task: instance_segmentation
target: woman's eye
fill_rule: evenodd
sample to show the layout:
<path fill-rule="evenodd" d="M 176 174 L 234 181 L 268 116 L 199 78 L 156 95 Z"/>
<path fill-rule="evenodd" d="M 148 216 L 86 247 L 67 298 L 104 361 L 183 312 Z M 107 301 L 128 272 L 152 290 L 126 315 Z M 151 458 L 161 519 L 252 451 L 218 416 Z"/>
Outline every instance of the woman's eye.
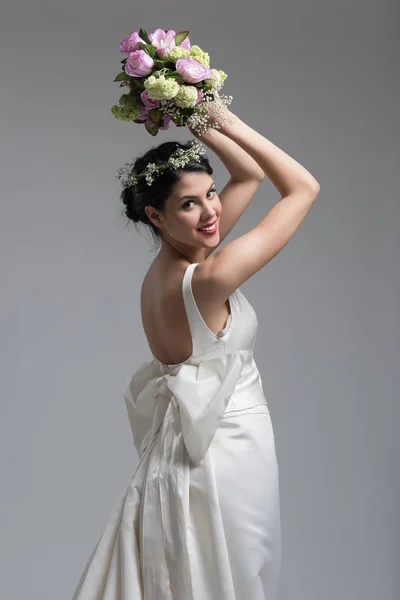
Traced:
<path fill-rule="evenodd" d="M 190 200 L 186 202 L 182 205 L 182 208 L 186 208 L 188 204 L 189 205 L 191 202 L 195 202 L 192 200 Z M 208 194 L 213 193 L 213 195 L 216 191 L 216 188 L 211 189 L 208 193 Z"/>
<path fill-rule="evenodd" d="M 190 200 L 186 202 L 182 205 L 182 208 L 188 208 L 188 205 L 193 202 L 195 201 L 192 200 Z"/>

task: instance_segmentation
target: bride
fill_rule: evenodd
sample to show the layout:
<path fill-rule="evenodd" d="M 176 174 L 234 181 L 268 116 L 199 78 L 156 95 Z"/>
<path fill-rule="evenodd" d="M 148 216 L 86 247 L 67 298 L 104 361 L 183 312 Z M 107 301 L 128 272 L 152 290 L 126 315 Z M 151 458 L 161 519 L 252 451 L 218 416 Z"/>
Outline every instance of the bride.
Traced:
<path fill-rule="evenodd" d="M 161 246 L 141 286 L 141 318 L 152 356 L 135 370 L 125 385 L 124 396 L 139 463 L 89 557 L 72 600 L 274 600 L 277 593 L 281 560 L 279 477 L 271 415 L 254 354 L 258 325 L 257 313 L 240 288 L 242 284 L 261 271 L 291 239 L 312 206 L 319 192 L 319 183 L 304 167 L 230 111 L 229 122 L 198 137 L 218 156 L 231 175 L 223 190 L 217 192 L 212 168 L 200 142 L 166 142 L 146 152 L 127 171 L 121 194 L 127 218 L 148 227 Z M 281 195 L 279 199 L 247 233 L 220 247 L 250 203 L 266 174 Z"/>

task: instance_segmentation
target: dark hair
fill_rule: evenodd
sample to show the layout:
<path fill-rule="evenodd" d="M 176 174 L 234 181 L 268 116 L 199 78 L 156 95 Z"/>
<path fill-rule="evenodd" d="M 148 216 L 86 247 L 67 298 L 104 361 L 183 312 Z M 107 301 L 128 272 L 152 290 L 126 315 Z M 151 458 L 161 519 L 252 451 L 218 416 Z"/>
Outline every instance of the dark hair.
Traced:
<path fill-rule="evenodd" d="M 146 181 L 145 177 L 141 177 L 136 184 L 123 189 L 119 196 L 126 208 L 123 211 L 128 219 L 136 223 L 141 223 L 149 226 L 156 242 L 161 238 L 160 230 L 148 218 L 144 208 L 149 205 L 161 212 L 174 186 L 179 180 L 181 171 L 192 171 L 205 172 L 212 176 L 213 170 L 205 153 L 201 154 L 197 160 L 192 160 L 179 169 L 167 169 L 155 177 L 153 183 L 149 186 Z M 177 148 L 189 149 L 189 142 L 184 143 L 169 141 L 147 151 L 143 156 L 136 158 L 132 170 L 136 173 L 141 173 L 149 163 L 153 162 L 157 164 L 167 161 Z"/>

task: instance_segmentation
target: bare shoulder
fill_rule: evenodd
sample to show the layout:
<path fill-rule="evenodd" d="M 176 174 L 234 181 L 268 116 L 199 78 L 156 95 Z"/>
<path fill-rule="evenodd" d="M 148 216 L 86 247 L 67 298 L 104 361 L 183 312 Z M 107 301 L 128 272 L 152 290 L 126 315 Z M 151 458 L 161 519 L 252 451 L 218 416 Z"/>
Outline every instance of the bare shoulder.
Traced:
<path fill-rule="evenodd" d="M 156 299 L 160 300 L 160 304 L 165 306 L 165 302 L 169 300 L 173 301 L 181 297 L 181 289 L 183 276 L 187 265 L 182 261 L 181 263 L 172 265 L 159 264 L 156 258 L 149 268 L 144 277 L 141 287 L 140 293 L 142 305 L 150 305 L 152 300 Z"/>

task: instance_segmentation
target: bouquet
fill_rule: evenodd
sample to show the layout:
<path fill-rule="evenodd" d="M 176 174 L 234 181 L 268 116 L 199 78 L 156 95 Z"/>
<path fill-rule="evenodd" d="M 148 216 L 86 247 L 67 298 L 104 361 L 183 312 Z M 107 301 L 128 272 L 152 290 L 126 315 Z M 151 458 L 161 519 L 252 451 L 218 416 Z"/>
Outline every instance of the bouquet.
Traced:
<path fill-rule="evenodd" d="M 187 30 L 177 34 L 174 30 L 157 29 L 149 34 L 143 29 L 133 31 L 120 43 L 120 51 L 128 56 L 121 61 L 123 69 L 113 81 L 120 82 L 120 87 L 126 87 L 130 89 L 120 97 L 119 104 L 111 107 L 112 114 L 119 120 L 143 124 L 148 132 L 154 136 L 161 130 L 169 129 L 171 120 L 178 127 L 188 125 L 198 134 L 206 133 L 209 127 L 219 129 L 217 117 L 221 117 L 221 125 L 231 121 L 224 114 L 225 107 L 231 103 L 233 98 L 219 93 L 227 76 L 224 71 L 211 68 L 209 54 L 196 45 L 191 45 Z"/>

